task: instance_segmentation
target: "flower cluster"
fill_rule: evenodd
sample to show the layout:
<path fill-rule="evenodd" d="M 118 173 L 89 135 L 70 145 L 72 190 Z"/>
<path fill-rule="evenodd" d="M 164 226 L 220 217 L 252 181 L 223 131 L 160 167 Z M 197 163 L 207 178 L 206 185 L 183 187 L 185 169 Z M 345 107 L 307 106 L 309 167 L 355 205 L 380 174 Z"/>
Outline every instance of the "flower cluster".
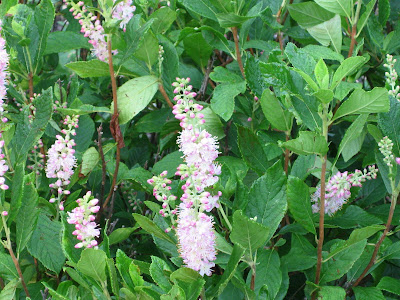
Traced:
<path fill-rule="evenodd" d="M 394 156 L 392 151 L 393 147 L 393 143 L 386 135 L 378 144 L 380 152 L 382 153 L 384 157 L 383 159 L 387 166 L 391 167 L 393 166 Z"/>
<path fill-rule="evenodd" d="M 42 170 L 44 166 L 44 160 L 45 156 L 42 152 L 41 154 L 41 149 L 43 149 L 44 145 L 42 139 L 39 139 L 33 150 L 28 154 L 28 158 L 32 163 L 32 164 L 27 166 L 27 168 L 33 171 L 38 175 L 40 174 L 40 170 Z"/>
<path fill-rule="evenodd" d="M 0 116 L 1 122 L 5 123 L 9 120 L 4 116 L 5 112 L 4 105 L 4 99 L 6 98 L 7 88 L 7 83 L 8 73 L 7 69 L 8 67 L 9 57 L 5 48 L 5 40 L 0 36 Z M 0 132 L 0 189 L 5 190 L 9 187 L 5 184 L 5 180 L 4 176 L 8 169 L 8 167 L 5 160 L 5 156 L 2 152 L 2 148 L 3 148 L 5 144 L 4 140 L 1 139 L 2 136 Z M 2 30 L 2 24 L 0 19 L 0 34 Z"/>
<path fill-rule="evenodd" d="M 74 155 L 75 151 L 73 147 L 75 143 L 71 136 L 76 136 L 75 128 L 78 128 L 78 120 L 79 116 L 72 116 L 74 117 L 67 116 L 64 120 L 63 124 L 67 126 L 67 129 L 63 129 L 62 132 L 65 136 L 57 135 L 55 142 L 48 151 L 48 158 L 46 170 L 46 176 L 49 178 L 57 178 L 56 182 L 49 185 L 50 187 L 58 190 L 59 197 L 62 194 L 69 194 L 69 190 L 64 190 L 64 186 L 68 185 L 70 177 L 73 175 L 73 169 L 76 165 L 76 159 Z M 56 202 L 54 198 L 50 200 L 51 203 Z"/>
<path fill-rule="evenodd" d="M 100 206 L 98 206 L 98 199 L 91 199 L 91 193 L 89 190 L 84 197 L 79 199 L 76 202 L 80 205 L 72 210 L 72 212 L 68 212 L 67 223 L 75 225 L 75 230 L 73 233 L 77 238 L 80 242 L 75 245 L 75 248 L 80 248 L 84 247 L 88 248 L 97 247 L 97 242 L 94 237 L 99 237 L 101 231 L 97 228 L 97 224 L 93 221 L 95 221 L 95 214 L 100 210 Z"/>
<path fill-rule="evenodd" d="M 398 75 L 394 67 L 395 62 L 396 64 L 396 59 L 394 59 L 392 55 L 388 54 L 387 55 L 386 59 L 387 63 L 384 64 L 384 67 L 388 68 L 390 72 L 385 72 L 386 81 L 389 86 L 390 86 L 389 95 L 391 95 L 397 99 L 398 100 L 400 100 L 400 95 L 399 90 L 400 92 L 400 86 L 396 85 L 397 79 L 398 79 Z"/>
<path fill-rule="evenodd" d="M 217 183 L 221 168 L 214 162 L 218 155 L 218 143 L 214 137 L 201 126 L 205 123 L 202 105 L 195 103 L 194 98 L 197 94 L 192 91 L 189 78 L 183 79 L 177 78 L 177 82 L 173 83 L 176 103 L 173 108 L 173 113 L 180 122 L 182 131 L 177 141 L 185 163 L 179 166 L 176 173 L 184 182 L 182 187 L 183 193 L 179 207 L 176 230 L 179 252 L 186 266 L 202 274 L 211 275 L 211 268 L 215 266 L 216 253 L 215 246 L 215 236 L 212 217 L 204 214 L 219 206 L 218 200 L 221 195 L 221 191 L 213 192 L 213 186 Z M 170 210 L 170 202 L 177 198 L 169 193 L 171 188 L 167 185 L 172 182 L 166 178 L 167 174 L 165 170 L 159 177 L 155 176 L 147 182 L 155 186 L 153 191 L 155 198 L 164 203 L 160 215 L 171 217 L 177 213 L 177 209 Z"/>
<path fill-rule="evenodd" d="M 4 105 L 4 99 L 6 99 L 7 87 L 8 70 L 9 57 L 7 52 L 5 48 L 6 43 L 4 37 L 3 39 L 0 34 L 0 117 L 0 118 L 3 123 L 5 123 L 9 120 L 4 116 L 5 112 Z M 0 19 L 0 32 L 1 34 L 2 28 L 2 23 Z"/>
<path fill-rule="evenodd" d="M 135 14 L 133 14 L 136 9 L 136 8 L 133 4 L 133 0 L 124 0 L 120 2 L 114 7 L 112 17 L 117 20 L 121 20 L 120 27 L 121 29 L 126 30 L 126 26 L 127 24 L 133 16 Z M 116 0 L 114 0 L 115 4 Z"/>
<path fill-rule="evenodd" d="M 97 16 L 87 10 L 82 0 L 75 4 L 72 0 L 63 0 L 65 4 L 71 6 L 70 10 L 74 16 L 79 22 L 81 26 L 81 32 L 83 32 L 85 37 L 89 37 L 89 42 L 93 47 L 93 52 L 98 59 L 103 61 L 107 61 L 108 57 L 107 44 L 104 29 L 102 25 L 100 20 L 97 19 Z"/>
<path fill-rule="evenodd" d="M 159 212 L 161 216 L 166 217 L 170 217 L 173 229 L 175 229 L 175 221 L 173 216 L 177 214 L 177 208 L 172 209 L 173 204 L 177 197 L 171 194 L 171 187 L 167 185 L 171 184 L 171 180 L 167 179 L 167 171 L 163 171 L 159 176 L 153 176 L 151 179 L 147 180 L 148 183 L 154 186 L 153 191 L 153 196 L 159 201 L 163 202 L 162 208 Z M 171 228 L 167 228 L 165 232 L 170 232 Z"/>
<path fill-rule="evenodd" d="M 212 218 L 204 213 L 198 213 L 193 209 L 183 209 L 179 211 L 178 224 L 176 232 L 179 239 L 179 251 L 182 255 L 183 261 L 188 267 L 199 272 L 199 274 L 203 276 L 205 274 L 211 277 L 211 268 L 215 266 L 213 261 L 216 259 L 215 240 L 215 235 L 213 229 L 213 223 Z"/>
<path fill-rule="evenodd" d="M 325 200 L 325 213 L 331 216 L 332 215 L 342 208 L 342 207 L 351 196 L 350 190 L 352 186 L 356 186 L 361 187 L 363 182 L 367 181 L 365 180 L 376 179 L 378 170 L 373 166 L 368 166 L 368 170 L 364 169 L 363 171 L 357 170 L 354 173 L 350 174 L 347 171 L 342 173 L 340 172 L 330 178 L 326 185 Z M 312 208 L 313 213 L 316 213 L 320 211 L 320 205 L 319 203 L 321 195 L 321 188 L 322 187 L 318 186 L 316 192 L 311 196 Z"/>

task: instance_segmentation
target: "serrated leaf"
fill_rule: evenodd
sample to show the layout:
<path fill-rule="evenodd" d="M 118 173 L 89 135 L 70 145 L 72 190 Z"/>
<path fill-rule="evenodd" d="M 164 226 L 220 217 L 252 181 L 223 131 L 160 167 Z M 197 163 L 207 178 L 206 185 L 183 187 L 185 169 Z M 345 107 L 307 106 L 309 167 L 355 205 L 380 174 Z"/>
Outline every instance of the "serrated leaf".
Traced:
<path fill-rule="evenodd" d="M 169 274 L 167 273 L 172 273 L 172 271 L 166 262 L 160 258 L 155 256 L 151 256 L 152 264 L 151 262 L 150 268 L 150 272 L 151 276 L 156 283 L 166 292 L 168 292 L 172 287 L 172 286 L 169 280 Z"/>
<path fill-rule="evenodd" d="M 270 239 L 279 225 L 287 209 L 286 190 L 286 177 L 279 161 L 266 171 L 266 173 L 255 181 L 252 186 L 248 198 L 249 200 L 247 205 L 246 214 L 249 217 L 257 217 L 257 222 L 259 222 L 265 226 L 269 227 L 269 235 L 268 239 Z"/>
<path fill-rule="evenodd" d="M 336 120 L 341 117 L 352 114 L 363 114 L 370 113 L 389 112 L 389 98 L 387 89 L 383 88 L 375 88 L 368 92 L 367 92 L 362 89 L 358 89 L 354 91 L 347 100 L 342 103 L 334 115 L 333 120 Z"/>
<path fill-rule="evenodd" d="M 346 17 L 349 19 L 351 19 L 352 8 L 353 4 L 352 0 L 315 0 L 316 3 L 327 10 L 333 13 L 341 15 Z"/>
<path fill-rule="evenodd" d="M 103 283 L 107 278 L 105 270 L 107 261 L 107 257 L 104 251 L 97 249 L 86 248 L 82 253 L 81 257 L 77 265 L 78 270 L 85 275 L 90 277 L 100 283 Z"/>
<path fill-rule="evenodd" d="M 86 61 L 82 61 L 72 62 L 65 65 L 67 67 L 75 72 L 79 77 L 83 78 L 94 77 L 98 77 L 109 76 L 109 67 L 107 63 L 96 59 L 92 59 L 94 60 Z"/>
<path fill-rule="evenodd" d="M 128 122 L 141 111 L 150 103 L 158 89 L 158 78 L 154 76 L 144 76 L 135 78 L 128 81 L 118 88 L 117 93 L 118 98 L 118 102 L 119 118 L 120 124 L 124 124 Z M 111 108 L 112 112 L 114 108 L 112 103 Z"/>
<path fill-rule="evenodd" d="M 85 151 L 82 157 L 82 162 L 81 173 L 86 176 L 96 167 L 98 162 L 99 162 L 100 156 L 96 149 L 93 147 L 91 147 Z"/>
<path fill-rule="evenodd" d="M 291 16 L 301 27 L 308 28 L 320 24 L 334 17 L 334 13 L 328 11 L 323 8 L 312 1 L 306 2 L 288 5 L 288 7 Z"/>
<path fill-rule="evenodd" d="M 263 113 L 267 119 L 272 125 L 274 127 L 279 130 L 284 131 L 289 131 L 292 126 L 293 118 L 290 112 L 282 106 L 282 105 L 272 92 L 267 88 L 263 93 L 260 101 Z"/>
<path fill-rule="evenodd" d="M 339 15 L 335 15 L 333 18 L 320 24 L 307 28 L 307 30 L 313 38 L 314 37 L 322 46 L 328 46 L 331 44 L 333 48 L 337 53 L 341 53 L 342 41 L 341 20 Z"/>
<path fill-rule="evenodd" d="M 288 205 L 289 209 L 295 220 L 311 233 L 316 234 L 315 226 L 312 217 L 312 213 L 309 188 L 301 179 L 294 177 L 289 177 L 287 188 L 287 197 Z"/>
<path fill-rule="evenodd" d="M 290 140 L 286 142 L 282 143 L 282 146 L 296 153 L 301 155 L 305 155 L 318 154 L 323 156 L 327 153 L 328 149 L 328 145 L 324 137 L 314 132 L 306 131 L 301 131 L 298 138 Z"/>
<path fill-rule="evenodd" d="M 37 225 L 28 244 L 28 249 L 32 256 L 36 258 L 47 268 L 57 273 L 59 273 L 65 261 L 65 257 L 61 245 L 61 224 L 55 221 L 51 221 L 48 217 L 41 213 L 38 218 Z"/>
<path fill-rule="evenodd" d="M 377 287 L 378 288 L 397 295 L 400 295 L 400 280 L 390 277 L 386 276 L 382 278 L 378 284 Z"/>
<path fill-rule="evenodd" d="M 255 221 L 251 220 L 247 217 L 242 214 L 242 211 L 239 210 L 234 213 L 233 218 L 233 227 L 232 232 L 230 236 L 231 241 L 252 253 L 257 249 L 265 244 L 268 238 L 269 232 L 269 228 Z"/>
<path fill-rule="evenodd" d="M 151 220 L 147 217 L 134 213 L 133 216 L 135 219 L 144 230 L 151 234 L 153 234 L 157 237 L 172 243 L 176 242 Z"/>
<path fill-rule="evenodd" d="M 366 59 L 364 57 L 358 56 L 356 57 L 351 57 L 344 60 L 340 65 L 334 74 L 332 80 L 330 88 L 333 91 L 342 80 L 344 78 L 347 76 L 352 74 L 357 70 L 365 63 L 366 63 Z"/>

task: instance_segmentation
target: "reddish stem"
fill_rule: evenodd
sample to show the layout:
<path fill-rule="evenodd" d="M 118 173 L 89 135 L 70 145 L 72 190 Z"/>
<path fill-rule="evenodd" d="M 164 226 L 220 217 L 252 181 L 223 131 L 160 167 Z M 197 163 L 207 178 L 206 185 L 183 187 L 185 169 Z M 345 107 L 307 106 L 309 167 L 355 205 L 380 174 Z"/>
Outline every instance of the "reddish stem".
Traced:
<path fill-rule="evenodd" d="M 239 47 L 238 32 L 237 27 L 233 27 L 231 28 L 235 44 L 236 53 L 237 59 L 239 66 L 241 72 L 244 79 L 246 79 L 245 73 L 244 70 L 241 56 Z"/>

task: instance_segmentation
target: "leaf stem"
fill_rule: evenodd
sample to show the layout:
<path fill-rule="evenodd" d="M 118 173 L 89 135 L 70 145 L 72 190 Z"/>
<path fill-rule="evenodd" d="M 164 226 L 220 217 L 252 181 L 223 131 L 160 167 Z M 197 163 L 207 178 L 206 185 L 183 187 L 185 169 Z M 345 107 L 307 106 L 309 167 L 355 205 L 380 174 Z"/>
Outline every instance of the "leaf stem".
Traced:
<path fill-rule="evenodd" d="M 232 226 L 226 215 L 224 210 L 220 204 L 218 208 L 218 209 L 223 217 L 227 225 L 229 230 L 232 231 Z"/>
<path fill-rule="evenodd" d="M 235 44 L 236 54 L 236 58 L 238 62 L 240 70 L 244 79 L 246 79 L 246 78 L 244 70 L 241 56 L 239 47 L 238 32 L 237 27 L 233 27 L 231 28 Z"/>
<path fill-rule="evenodd" d="M 2 214 L 2 220 L 7 240 L 4 242 L 2 242 L 4 247 L 8 250 L 12 259 L 18 274 L 21 281 L 21 283 L 25 292 L 26 296 L 30 298 L 30 295 L 24 280 L 23 276 L 18 260 L 15 255 L 12 248 L 10 236 L 10 231 L 8 227 L 4 216 Z"/>
<path fill-rule="evenodd" d="M 351 23 L 352 23 L 352 28 L 350 36 L 351 40 L 350 45 L 348 56 L 348 57 L 352 57 L 356 41 L 357 31 L 357 23 L 358 23 L 361 6 L 362 1 L 358 1 L 357 7 L 356 9 L 356 13 Z"/>
<path fill-rule="evenodd" d="M 173 105 L 174 106 L 170 99 L 169 99 L 168 95 L 165 90 L 163 85 L 160 81 L 159 86 L 159 90 L 167 103 L 170 108 L 173 109 Z"/>

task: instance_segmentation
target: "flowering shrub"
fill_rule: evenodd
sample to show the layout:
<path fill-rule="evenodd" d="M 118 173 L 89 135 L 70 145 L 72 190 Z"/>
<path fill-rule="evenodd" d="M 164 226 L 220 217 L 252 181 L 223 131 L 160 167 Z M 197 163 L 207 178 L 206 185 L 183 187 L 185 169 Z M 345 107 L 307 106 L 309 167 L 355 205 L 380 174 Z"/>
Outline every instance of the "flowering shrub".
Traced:
<path fill-rule="evenodd" d="M 396 1 L 382 0 L 221 1 L 191 0 L 158 1 L 152 0 L 38 0 L 28 1 L 6 0 L 0 7 L 0 300 L 25 299 L 153 299 L 158 300 L 241 299 L 394 299 L 400 296 L 400 214 L 396 206 L 400 190 L 400 110 L 398 21 L 400 8 Z"/>

